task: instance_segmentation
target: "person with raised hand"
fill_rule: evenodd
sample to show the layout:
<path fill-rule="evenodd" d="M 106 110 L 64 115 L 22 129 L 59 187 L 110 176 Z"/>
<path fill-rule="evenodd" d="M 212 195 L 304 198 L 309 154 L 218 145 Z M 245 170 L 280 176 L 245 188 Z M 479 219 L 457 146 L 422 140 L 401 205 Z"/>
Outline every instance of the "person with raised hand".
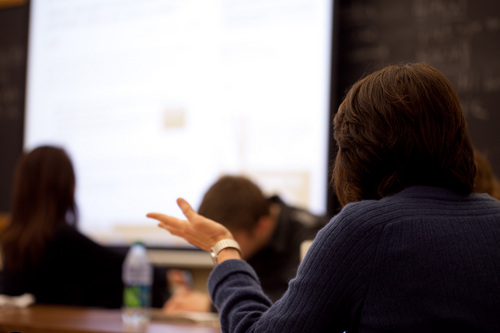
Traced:
<path fill-rule="evenodd" d="M 464 115 L 457 95 L 448 79 L 436 69 L 424 63 L 387 66 L 363 78 L 351 87 L 334 118 L 334 136 L 338 149 L 334 164 L 332 182 L 338 199 L 343 207 L 317 235 L 283 297 L 273 303 L 263 293 L 257 276 L 249 264 L 242 260 L 233 236 L 225 227 L 196 213 L 184 199 L 177 200 L 187 220 L 156 213 L 147 215 L 160 221 L 161 227 L 206 251 L 211 251 L 217 262 L 209 278 L 208 287 L 212 301 L 219 310 L 222 332 L 360 332 L 383 333 L 400 332 L 410 333 L 425 332 L 500 332 L 500 201 L 486 194 L 474 193 L 474 179 L 476 172 L 473 149 Z"/>

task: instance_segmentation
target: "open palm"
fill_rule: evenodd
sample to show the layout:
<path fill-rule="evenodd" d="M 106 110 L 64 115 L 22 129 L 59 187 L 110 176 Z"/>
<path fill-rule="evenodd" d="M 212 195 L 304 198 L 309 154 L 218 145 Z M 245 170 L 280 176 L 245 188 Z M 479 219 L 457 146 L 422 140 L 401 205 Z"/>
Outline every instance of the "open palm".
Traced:
<path fill-rule="evenodd" d="M 219 223 L 199 215 L 189 204 L 186 200 L 179 198 L 177 202 L 187 220 L 180 219 L 175 217 L 159 213 L 148 213 L 147 217 L 155 219 L 160 222 L 158 226 L 168 231 L 172 234 L 181 237 L 193 245 L 205 251 L 210 251 L 211 247 L 220 240 L 225 239 L 233 239 L 233 237 L 229 230 Z"/>

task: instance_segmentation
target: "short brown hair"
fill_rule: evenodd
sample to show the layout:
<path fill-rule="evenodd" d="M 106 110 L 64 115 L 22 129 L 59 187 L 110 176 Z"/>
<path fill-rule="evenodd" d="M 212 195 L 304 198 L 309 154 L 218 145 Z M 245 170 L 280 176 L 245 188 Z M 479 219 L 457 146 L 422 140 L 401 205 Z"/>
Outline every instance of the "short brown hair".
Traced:
<path fill-rule="evenodd" d="M 199 214 L 219 222 L 231 230 L 238 230 L 251 231 L 256 224 L 260 217 L 269 215 L 269 204 L 267 200 L 259 187 L 248 178 L 241 176 L 235 176 L 227 175 L 220 178 L 209 189 L 205 194 L 198 211 Z"/>
<path fill-rule="evenodd" d="M 436 69 L 424 63 L 417 63 L 398 66 L 389 66 L 366 77 L 352 86 L 334 118 L 334 134 L 339 149 L 335 161 L 332 180 L 341 205 L 365 199 L 377 199 L 394 194 L 408 187 L 416 185 L 424 185 L 444 187 L 462 193 L 470 193 L 473 188 L 475 169 L 472 148 L 465 118 L 457 95 L 448 79 Z"/>

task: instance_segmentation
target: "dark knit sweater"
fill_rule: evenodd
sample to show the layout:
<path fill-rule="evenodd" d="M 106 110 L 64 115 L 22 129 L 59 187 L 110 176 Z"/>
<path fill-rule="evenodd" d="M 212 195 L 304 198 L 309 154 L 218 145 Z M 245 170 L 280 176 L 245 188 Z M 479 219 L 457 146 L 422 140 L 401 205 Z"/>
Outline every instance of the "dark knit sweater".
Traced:
<path fill-rule="evenodd" d="M 413 187 L 393 196 L 378 200 L 369 200 L 349 204 L 320 231 L 285 295 L 273 305 L 261 291 L 257 276 L 248 264 L 240 260 L 230 260 L 222 263 L 214 269 L 209 279 L 210 295 L 219 310 L 223 332 L 385 332 L 500 332 L 500 201 L 483 194 L 459 195 L 444 189 L 427 187 Z"/>

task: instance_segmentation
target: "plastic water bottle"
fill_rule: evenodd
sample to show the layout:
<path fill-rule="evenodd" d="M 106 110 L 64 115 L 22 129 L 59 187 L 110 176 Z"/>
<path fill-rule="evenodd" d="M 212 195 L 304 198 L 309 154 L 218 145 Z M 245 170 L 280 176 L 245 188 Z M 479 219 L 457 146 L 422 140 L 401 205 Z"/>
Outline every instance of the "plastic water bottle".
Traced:
<path fill-rule="evenodd" d="M 146 249 L 142 243 L 137 242 L 132 245 L 127 254 L 123 265 L 122 276 L 124 287 L 122 315 L 122 320 L 127 331 L 139 331 L 145 328 L 149 324 L 151 313 L 151 288 L 153 280 L 153 268 L 147 255 Z"/>

